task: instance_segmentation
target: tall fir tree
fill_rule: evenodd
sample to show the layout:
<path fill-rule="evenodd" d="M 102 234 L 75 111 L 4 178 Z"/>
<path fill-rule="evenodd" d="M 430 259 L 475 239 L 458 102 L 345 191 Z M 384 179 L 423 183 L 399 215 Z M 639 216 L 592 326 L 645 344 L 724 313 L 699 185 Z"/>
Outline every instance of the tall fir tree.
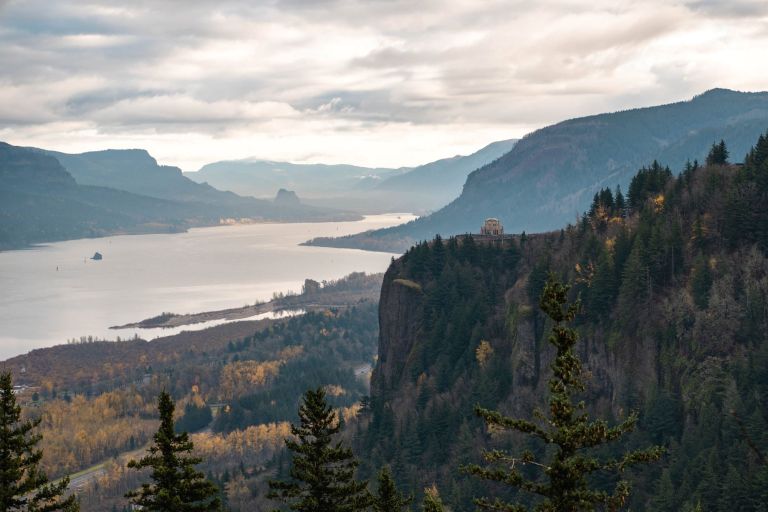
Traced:
<path fill-rule="evenodd" d="M 620 479 L 612 493 L 591 488 L 588 477 L 597 472 L 622 472 L 631 465 L 657 460 L 661 457 L 664 449 L 657 447 L 629 452 L 619 459 L 599 460 L 590 450 L 616 440 L 634 429 L 638 417 L 634 413 L 617 426 L 609 427 L 604 420 L 590 420 L 583 401 L 574 404 L 574 395 L 586 390 L 581 362 L 573 351 L 578 339 L 576 331 L 566 325 L 574 320 L 579 308 L 579 302 L 569 303 L 567 296 L 569 289 L 551 274 L 544 288 L 540 303 L 541 308 L 554 324 L 549 341 L 558 351 L 552 367 L 553 374 L 549 381 L 549 415 L 536 411 L 537 422 L 507 417 L 498 412 L 478 407 L 476 411 L 489 427 L 529 434 L 554 450 L 544 450 L 553 454 L 549 461 L 539 462 L 530 450 L 516 456 L 502 450 L 484 451 L 485 466 L 474 464 L 463 467 L 465 471 L 484 479 L 504 484 L 539 497 L 533 509 L 540 512 L 570 512 L 593 510 L 599 505 L 616 511 L 624 505 L 629 495 L 629 482 Z M 513 512 L 523 512 L 529 509 L 525 506 L 500 499 L 479 498 L 474 501 L 480 508 Z M 539 474 L 530 478 L 532 472 Z"/>
<path fill-rule="evenodd" d="M 389 468 L 385 466 L 380 471 L 378 475 L 378 488 L 377 493 L 373 499 L 373 512 L 398 512 L 408 509 L 413 497 L 405 497 L 398 491 Z"/>
<path fill-rule="evenodd" d="M 367 482 L 355 480 L 355 473 L 358 463 L 351 450 L 338 441 L 334 443 L 334 438 L 341 430 L 336 414 L 327 402 L 325 390 L 321 387 L 314 390 L 308 390 L 303 397 L 299 410 L 300 425 L 292 425 L 291 429 L 294 439 L 285 439 L 286 446 L 293 454 L 290 473 L 291 479 L 287 481 L 270 481 L 268 498 L 284 502 L 292 510 L 304 512 L 351 512 L 368 509 L 374 500 L 367 489 Z"/>
<path fill-rule="evenodd" d="M 617 295 L 616 273 L 614 267 L 612 258 L 610 254 L 607 250 L 602 250 L 599 256 L 595 272 L 588 293 L 588 313 L 591 318 L 598 321 L 607 321 Z"/>
<path fill-rule="evenodd" d="M 626 204 L 624 196 L 621 190 L 620 185 L 617 185 L 615 196 L 615 216 L 621 217 L 625 217 Z"/>
<path fill-rule="evenodd" d="M 650 271 L 645 261 L 647 252 L 645 245 L 640 237 L 636 237 L 625 263 L 623 269 L 617 307 L 621 323 L 628 327 L 634 326 L 639 320 L 636 315 L 637 305 L 642 304 L 650 298 Z"/>
<path fill-rule="evenodd" d="M 150 467 L 152 484 L 143 484 L 139 489 L 126 494 L 133 504 L 149 511 L 168 512 L 199 512 L 221 510 L 218 487 L 204 477 L 206 476 L 194 467 L 202 462 L 202 458 L 192 456 L 193 444 L 190 440 L 187 432 L 175 433 L 173 417 L 175 406 L 169 394 L 164 390 L 159 396 L 158 403 L 160 418 L 160 427 L 153 437 L 154 443 L 148 450 L 148 454 L 139 460 L 130 460 L 128 467 L 139 470 Z"/>
<path fill-rule="evenodd" d="M 38 467 L 44 453 L 36 447 L 43 437 L 34 431 L 40 425 L 41 419 L 21 421 L 21 408 L 18 404 L 13 389 L 12 376 L 10 372 L 2 372 L 0 376 L 0 512 L 20 511 L 41 512 L 63 511 L 68 512 L 79 511 L 79 504 L 74 495 L 64 496 L 69 485 L 69 478 L 64 478 L 56 483 L 49 482 L 47 475 Z"/>

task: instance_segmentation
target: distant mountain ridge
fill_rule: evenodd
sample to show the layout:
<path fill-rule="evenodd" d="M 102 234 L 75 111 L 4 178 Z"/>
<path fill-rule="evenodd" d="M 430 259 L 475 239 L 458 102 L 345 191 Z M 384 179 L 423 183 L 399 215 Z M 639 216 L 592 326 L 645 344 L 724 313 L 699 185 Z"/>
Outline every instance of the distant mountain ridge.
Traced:
<path fill-rule="evenodd" d="M 181 170 L 176 167 L 162 166 L 144 149 L 135 149 L 93 151 L 77 154 L 69 154 L 55 151 L 41 150 L 45 153 L 55 157 L 79 183 L 86 185 L 104 186 L 128 191 L 153 197 L 178 200 L 187 200 L 213 199 L 218 191 L 183 178 Z"/>
<path fill-rule="evenodd" d="M 145 149 L 114 149 L 73 154 L 36 148 L 25 148 L 3 143 L 0 153 L 0 195 L 5 200 L 0 207 L 0 250 L 21 247 L 36 243 L 123 233 L 176 232 L 195 226 L 205 226 L 236 222 L 240 219 L 291 222 L 355 220 L 360 215 L 345 209 L 345 204 L 356 204 L 358 211 L 374 213 L 381 211 L 403 211 L 441 205 L 459 192 L 446 192 L 446 183 L 458 184 L 480 162 L 489 161 L 501 154 L 512 141 L 503 141 L 491 145 L 470 156 L 446 159 L 413 169 L 370 169 L 352 166 L 293 166 L 301 171 L 292 178 L 301 184 L 301 176 L 315 174 L 304 185 L 329 181 L 324 189 L 330 196 L 324 201 L 301 201 L 294 188 L 281 187 L 269 193 L 269 199 L 260 199 L 217 189 L 207 183 L 198 183 L 190 179 L 177 167 L 160 165 Z M 407 171 L 413 172 L 403 184 L 396 182 L 378 192 L 375 187 L 386 182 L 385 177 L 397 177 Z M 340 190 L 348 192 L 346 197 L 335 196 Z"/>
<path fill-rule="evenodd" d="M 664 105 L 596 115 L 569 120 L 540 129 L 526 136 L 510 151 L 494 162 L 479 169 L 469 175 L 461 196 L 441 210 L 405 225 L 340 239 L 315 241 L 319 245 L 324 245 L 402 251 L 416 241 L 431 238 L 436 234 L 448 235 L 477 231 L 485 217 L 499 217 L 508 232 L 535 232 L 555 229 L 568 222 L 575 222 L 577 215 L 586 209 L 594 193 L 602 187 L 621 185 L 625 190 L 633 171 L 655 159 L 679 172 L 689 157 L 703 160 L 712 143 L 724 138 L 730 151 L 731 161 L 739 162 L 758 136 L 768 127 L 768 92 L 745 93 L 723 89 L 713 89 L 686 101 Z"/>
<path fill-rule="evenodd" d="M 422 165 L 400 175 L 391 177 L 379 184 L 375 189 L 375 193 L 396 204 L 406 198 L 421 206 L 420 210 L 412 211 L 432 211 L 444 206 L 461 194 L 462 188 L 469 174 L 475 170 L 494 161 L 510 151 L 518 141 L 516 138 L 492 143 L 469 155 L 464 156 L 459 155 Z"/>
<path fill-rule="evenodd" d="M 264 160 L 245 159 L 245 160 L 222 161 L 207 164 L 198 171 L 185 173 L 185 176 L 199 183 L 206 183 L 223 190 L 227 190 L 256 197 L 273 197 L 280 188 L 295 191 L 303 197 L 332 197 L 337 195 L 341 189 L 353 191 L 369 189 L 391 176 L 406 172 L 408 168 L 395 169 L 387 168 L 371 168 L 351 165 L 301 164 Z"/>
<path fill-rule="evenodd" d="M 354 218 L 335 209 L 325 209 L 299 204 L 278 204 L 273 201 L 241 196 L 234 193 L 219 190 L 205 183 L 197 183 L 186 177 L 178 167 L 160 165 L 146 150 L 138 149 L 97 151 L 75 154 L 39 150 L 57 158 L 78 183 L 85 185 L 103 186 L 151 197 L 181 202 L 195 202 L 207 205 L 206 210 L 216 211 L 219 217 L 237 217 L 260 218 L 272 220 L 329 220 Z"/>
<path fill-rule="evenodd" d="M 124 233 L 177 232 L 195 226 L 217 225 L 224 218 L 243 218 L 274 221 L 307 221 L 352 220 L 359 216 L 333 209 L 320 208 L 295 202 L 277 202 L 239 196 L 196 183 L 184 177 L 178 168 L 161 166 L 144 150 L 111 150 L 72 155 L 33 148 L 23 148 L 0 142 L 0 250 L 22 247 L 37 243 Z"/>
<path fill-rule="evenodd" d="M 391 212 L 431 211 L 445 205 L 460 194 L 462 186 L 470 172 L 498 158 L 511 149 L 517 141 L 514 139 L 494 142 L 469 155 L 458 155 L 411 168 L 371 168 L 348 165 L 303 164 L 253 160 L 247 160 L 218 162 L 206 165 L 197 172 L 184 174 L 190 178 L 201 183 L 208 183 L 218 188 L 259 197 L 272 197 L 278 189 L 282 188 L 296 191 L 307 203 L 329 207 L 333 206 L 368 213 L 384 211 Z"/>
<path fill-rule="evenodd" d="M 377 186 L 376 190 L 404 192 L 415 187 L 422 187 L 426 189 L 432 187 L 439 191 L 453 192 L 460 193 L 468 175 L 467 169 L 475 170 L 495 160 L 511 150 L 518 141 L 518 138 L 494 142 L 467 156 L 458 155 L 419 166 L 405 173 L 388 178 Z"/>
<path fill-rule="evenodd" d="M 198 215 L 194 203 L 186 205 L 102 187 L 79 185 L 54 157 L 35 151 L 0 142 L 0 237 L 0 250 L 21 247 L 35 243 L 76 238 L 101 236 L 112 233 L 132 233 L 154 231 L 170 232 L 183 230 L 187 225 L 185 220 Z"/>

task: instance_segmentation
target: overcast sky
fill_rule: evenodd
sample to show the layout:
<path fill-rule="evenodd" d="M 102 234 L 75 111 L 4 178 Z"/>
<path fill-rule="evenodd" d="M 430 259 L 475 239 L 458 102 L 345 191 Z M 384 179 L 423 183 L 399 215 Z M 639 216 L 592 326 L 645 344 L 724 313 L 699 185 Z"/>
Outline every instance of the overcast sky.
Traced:
<path fill-rule="evenodd" d="M 754 91 L 768 89 L 768 0 L 630 1 L 612 0 L 510 1 L 478 0 L 313 0 L 229 1 L 175 0 L 120 1 L 0 0 L 0 141 L 72 152 L 110 148 L 145 147 L 162 163 L 193 171 L 209 161 L 249 157 L 302 162 L 352 163 L 375 166 L 412 165 L 477 149 L 494 140 L 519 137 L 530 131 L 569 117 L 687 99 L 715 86 Z"/>

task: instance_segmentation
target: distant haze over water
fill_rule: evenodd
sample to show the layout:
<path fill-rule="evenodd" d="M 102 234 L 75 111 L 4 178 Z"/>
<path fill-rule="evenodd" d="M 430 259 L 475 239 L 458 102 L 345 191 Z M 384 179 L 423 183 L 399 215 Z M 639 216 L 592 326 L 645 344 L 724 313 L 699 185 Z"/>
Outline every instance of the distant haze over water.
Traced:
<path fill-rule="evenodd" d="M 133 332 L 109 330 L 109 326 L 139 321 L 163 312 L 190 313 L 237 307 L 260 300 L 268 300 L 274 292 L 299 291 L 305 278 L 333 280 L 355 271 L 378 272 L 385 271 L 393 254 L 352 250 L 298 246 L 301 242 L 317 236 L 339 236 L 393 225 L 414 219 L 411 215 L 388 214 L 367 217 L 359 222 L 277 224 L 255 224 L 193 229 L 186 233 L 121 236 L 58 242 L 32 249 L 0 253 L 0 360 L 38 348 L 65 343 L 69 339 L 90 336 L 109 339 L 132 336 Z M 96 251 L 103 255 L 103 261 L 90 260 Z M 167 330 L 163 335 L 179 332 Z"/>

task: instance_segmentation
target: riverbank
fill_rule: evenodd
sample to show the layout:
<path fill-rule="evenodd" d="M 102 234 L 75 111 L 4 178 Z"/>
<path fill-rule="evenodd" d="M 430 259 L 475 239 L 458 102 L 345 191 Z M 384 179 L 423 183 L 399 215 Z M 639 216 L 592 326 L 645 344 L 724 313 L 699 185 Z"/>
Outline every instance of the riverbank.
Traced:
<path fill-rule="evenodd" d="M 174 313 L 162 313 L 152 318 L 109 328 L 115 330 L 137 328 L 143 329 L 166 328 L 173 328 L 221 320 L 229 321 L 244 320 L 271 313 L 277 314 L 299 310 L 312 311 L 341 307 L 365 300 L 378 300 L 383 277 L 381 273 L 367 275 L 362 272 L 355 272 L 338 280 L 321 283 L 307 278 L 300 294 L 289 293 L 277 294 L 271 301 L 257 303 L 241 307 L 195 313 L 178 314 Z"/>

